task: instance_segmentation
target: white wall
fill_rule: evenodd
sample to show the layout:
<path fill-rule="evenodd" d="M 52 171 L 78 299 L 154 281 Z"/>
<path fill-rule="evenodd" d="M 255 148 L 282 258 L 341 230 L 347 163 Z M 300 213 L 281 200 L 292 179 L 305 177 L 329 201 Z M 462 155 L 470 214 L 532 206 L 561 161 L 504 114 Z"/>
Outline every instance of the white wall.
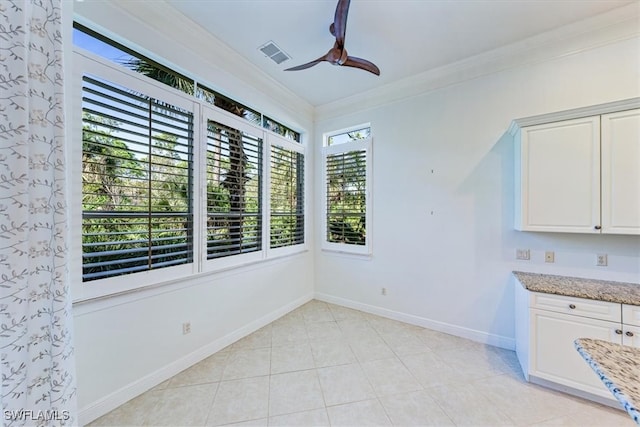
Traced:
<path fill-rule="evenodd" d="M 640 238 L 629 236 L 607 236 L 517 232 L 513 230 L 513 140 L 505 133 L 513 119 L 640 96 L 638 37 L 546 61 L 501 71 L 385 105 L 362 98 L 362 105 L 379 105 L 353 111 L 354 100 L 346 100 L 351 111 L 340 110 L 342 117 L 318 118 L 316 125 L 316 140 L 321 142 L 323 133 L 370 121 L 373 135 L 373 258 L 354 259 L 320 251 L 318 241 L 316 255 L 316 295 L 320 298 L 361 308 L 513 349 L 514 326 L 512 270 L 520 270 L 636 282 L 640 282 Z M 530 248 L 532 259 L 527 262 L 515 260 L 515 248 Z M 594 266 L 596 253 L 609 254 L 609 267 Z M 544 250 L 555 250 L 556 264 L 544 264 Z M 318 162 L 316 169 L 317 191 L 321 184 L 321 166 Z M 387 288 L 387 296 L 381 296 L 381 287 Z M 317 221 L 317 236 L 323 236 Z M 315 209 L 322 214 L 319 200 Z"/>
<path fill-rule="evenodd" d="M 218 350 L 309 300 L 313 295 L 313 255 L 308 251 L 302 253 L 215 274 L 203 275 L 178 283 L 99 300 L 74 304 L 75 337 L 80 423 L 89 422 Z M 264 79 L 262 73 L 195 27 L 179 34 L 167 34 L 164 29 L 188 25 L 166 10 L 166 4 L 158 3 L 152 8 L 142 2 L 73 2 L 75 19 L 140 50 L 144 54 L 176 67 L 205 82 L 209 86 L 257 109 L 303 133 L 304 143 L 308 144 L 313 131 L 313 108 L 294 94 Z M 307 153 L 307 182 L 312 182 L 313 164 L 313 150 Z M 182 323 L 191 322 L 192 333 L 182 335 Z M 73 20 L 67 3 L 66 25 L 70 28 Z M 309 186 L 306 200 L 313 200 L 313 188 Z M 308 215 L 309 230 L 313 230 L 313 215 Z M 313 232 L 308 232 L 307 241 L 313 246 Z"/>

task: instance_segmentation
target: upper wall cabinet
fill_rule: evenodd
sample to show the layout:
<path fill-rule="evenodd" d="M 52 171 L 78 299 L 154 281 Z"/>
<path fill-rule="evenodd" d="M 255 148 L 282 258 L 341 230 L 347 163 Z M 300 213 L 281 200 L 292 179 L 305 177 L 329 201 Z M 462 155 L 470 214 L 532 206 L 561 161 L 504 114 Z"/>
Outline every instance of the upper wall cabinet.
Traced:
<path fill-rule="evenodd" d="M 602 200 L 601 215 L 602 232 L 613 234 L 640 234 L 640 109 L 601 115 L 601 196 Z"/>
<path fill-rule="evenodd" d="M 606 114 L 596 114 L 585 116 L 585 112 L 598 111 L 594 107 L 555 114 L 567 120 L 554 120 L 554 114 L 515 121 L 512 127 L 516 142 L 515 193 L 515 228 L 524 231 L 624 234 L 640 234 L 640 109 L 627 108 L 621 111 L 610 112 L 613 108 L 638 104 L 638 99 L 624 103 L 608 104 L 603 109 Z"/>

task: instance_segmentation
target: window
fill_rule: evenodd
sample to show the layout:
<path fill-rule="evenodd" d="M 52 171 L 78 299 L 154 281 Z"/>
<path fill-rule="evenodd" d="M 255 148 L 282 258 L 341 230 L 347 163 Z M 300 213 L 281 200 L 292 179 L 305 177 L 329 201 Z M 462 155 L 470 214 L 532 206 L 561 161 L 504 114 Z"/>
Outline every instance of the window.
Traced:
<path fill-rule="evenodd" d="M 261 250 L 262 211 L 261 207 L 262 177 L 262 139 L 225 125 L 209 120 L 207 127 L 207 259 L 222 257 Z"/>
<path fill-rule="evenodd" d="M 365 126 L 343 131 L 336 132 L 325 136 L 325 145 L 323 149 L 324 173 L 324 227 L 325 233 L 323 246 L 325 249 L 362 254 L 370 254 L 371 244 L 371 234 L 370 230 L 371 220 L 370 174 L 371 164 L 371 144 L 370 127 Z"/>
<path fill-rule="evenodd" d="M 82 210 L 83 281 L 87 281 L 193 262 L 193 235 L 192 183 L 193 114 L 175 106 L 100 79 L 84 76 L 82 91 Z"/>
<path fill-rule="evenodd" d="M 194 93 L 190 93 L 156 78 L 159 74 L 148 75 L 77 49 L 74 53 L 74 114 L 74 135 L 72 176 L 77 177 L 73 184 L 71 236 L 78 245 L 72 245 L 72 275 L 80 285 L 74 292 L 77 299 L 82 300 L 185 278 L 192 274 L 226 269 L 302 250 L 305 243 L 304 170 L 305 146 L 297 141 L 300 135 L 259 113 L 194 83 Z M 266 129 L 264 119 L 274 130 Z"/>
<path fill-rule="evenodd" d="M 298 147 L 293 147 L 284 140 L 280 139 L 279 141 L 271 144 L 270 163 L 270 249 L 296 245 L 304 243 L 304 156 Z"/>

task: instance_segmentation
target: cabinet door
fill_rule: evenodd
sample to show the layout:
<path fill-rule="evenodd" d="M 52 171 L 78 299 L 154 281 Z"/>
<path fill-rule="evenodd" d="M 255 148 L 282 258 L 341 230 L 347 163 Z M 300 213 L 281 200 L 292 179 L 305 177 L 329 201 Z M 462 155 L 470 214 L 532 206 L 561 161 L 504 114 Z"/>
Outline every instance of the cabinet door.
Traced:
<path fill-rule="evenodd" d="M 598 395 L 605 398 L 612 399 L 612 395 L 577 351 L 574 346 L 574 341 L 578 338 L 593 338 L 621 343 L 621 336 L 615 332 L 621 329 L 620 323 L 613 322 L 534 309 L 531 309 L 531 347 L 532 351 L 531 370 L 530 374 L 543 379 Z"/>
<path fill-rule="evenodd" d="M 622 340 L 623 338 L 622 344 L 635 347 L 640 348 L 640 327 L 637 326 L 623 325 L 623 331 Z"/>
<path fill-rule="evenodd" d="M 640 109 L 607 114 L 602 116 L 602 136 L 601 145 L 602 167 L 602 232 L 612 234 L 640 234 Z"/>
<path fill-rule="evenodd" d="M 640 326 L 640 306 L 629 305 L 624 303 L 622 306 L 622 323 L 627 325 Z"/>
<path fill-rule="evenodd" d="M 528 127 L 521 129 L 521 147 L 520 151 L 521 163 L 520 202 L 521 221 L 520 228 L 516 217 L 516 228 L 531 231 L 547 231 L 589 233 L 600 233 L 596 226 L 600 226 L 600 117 L 596 116 Z"/>

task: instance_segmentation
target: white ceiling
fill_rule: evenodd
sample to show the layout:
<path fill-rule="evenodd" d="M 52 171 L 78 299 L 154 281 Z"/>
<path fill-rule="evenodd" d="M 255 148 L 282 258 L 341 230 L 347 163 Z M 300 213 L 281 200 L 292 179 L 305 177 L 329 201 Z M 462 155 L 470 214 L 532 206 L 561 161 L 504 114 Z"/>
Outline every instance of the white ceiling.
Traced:
<path fill-rule="evenodd" d="M 350 55 L 368 59 L 382 69 L 379 77 L 364 71 L 347 67 L 335 67 L 325 62 L 303 71 L 285 72 L 285 68 L 308 62 L 322 56 L 332 47 L 334 40 L 328 29 L 333 20 L 337 0 L 167 0 L 171 5 L 277 81 L 313 105 L 318 106 L 498 48 L 553 29 L 591 17 L 633 2 L 626 0 L 352 0 L 349 12 L 345 45 Z M 257 49 L 268 41 L 272 41 L 293 58 L 278 65 Z"/>

